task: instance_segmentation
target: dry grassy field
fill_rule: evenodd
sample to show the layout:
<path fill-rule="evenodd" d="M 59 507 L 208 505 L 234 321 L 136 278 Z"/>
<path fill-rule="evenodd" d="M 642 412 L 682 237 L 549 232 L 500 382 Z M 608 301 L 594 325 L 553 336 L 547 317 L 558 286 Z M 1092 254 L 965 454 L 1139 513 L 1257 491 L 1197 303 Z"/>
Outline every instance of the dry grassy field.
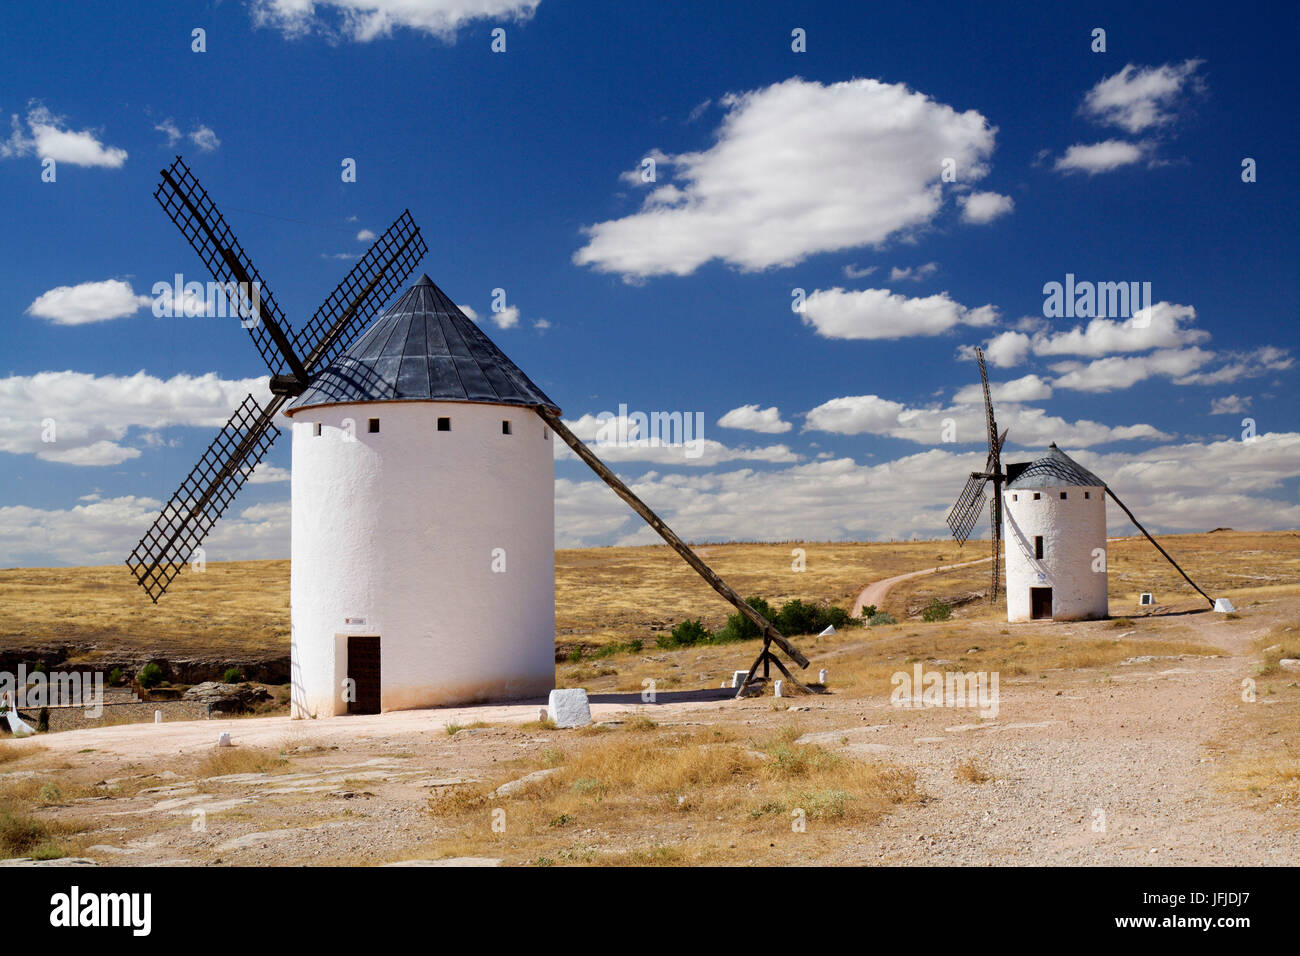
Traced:
<path fill-rule="evenodd" d="M 794 639 L 812 661 L 806 675 L 829 671 L 825 694 L 734 700 L 717 688 L 756 653 L 756 642 L 660 648 L 654 640 L 686 616 L 718 628 L 730 609 L 666 548 L 598 549 L 557 553 L 557 642 L 575 652 L 557 667 L 559 684 L 588 688 L 599 723 L 564 731 L 537 720 L 537 705 L 451 709 L 308 722 L 280 716 L 87 729 L 0 743 L 0 857 L 81 857 L 112 864 L 358 865 L 471 858 L 510 865 L 1207 864 L 1300 865 L 1300 674 L 1278 662 L 1300 656 L 1300 534 L 1220 533 L 1166 538 L 1165 544 L 1204 587 L 1236 603 L 1236 614 L 1212 614 L 1143 539 L 1111 543 L 1111 621 L 1007 624 L 1003 609 L 979 601 L 956 606 L 951 619 L 927 624 L 906 609 L 987 587 L 988 564 L 902 581 L 884 599 L 899 623 Z M 11 612 L 4 643 L 77 641 L 169 653 L 284 654 L 286 564 L 220 565 L 181 581 L 155 612 L 116 568 L 0 572 L 0 599 Z M 881 578 L 983 556 L 982 548 L 922 543 L 705 545 L 705 559 L 744 594 L 834 602 L 846 607 L 864 586 Z M 997 713 L 960 706 L 901 708 L 893 698 L 896 677 L 916 669 L 999 676 Z M 1138 610 L 1137 593 L 1154 592 L 1158 607 Z M 223 729 L 237 741 L 228 751 L 212 746 Z M 790 568 L 795 547 L 806 551 L 806 571 Z M 635 640 L 641 650 L 600 648 Z"/>
<path fill-rule="evenodd" d="M 289 641 L 289 561 L 210 563 L 202 574 L 186 569 L 156 606 L 150 603 L 123 566 L 0 570 L 0 650 L 72 647 L 74 657 L 91 658 L 126 651 L 138 656 L 171 659 L 197 655 L 238 661 L 286 655 Z M 733 610 L 666 546 L 556 551 L 556 636 L 561 648 L 641 640 L 651 644 L 660 632 L 689 616 L 716 630 Z M 796 597 L 851 607 L 854 598 L 868 583 L 903 573 L 985 557 L 987 542 L 972 542 L 961 550 L 951 540 L 892 543 L 705 544 L 699 549 L 706 562 L 744 597 L 759 595 L 774 603 Z M 1248 533 L 1220 532 L 1211 534 L 1169 536 L 1161 540 L 1200 585 L 1213 593 L 1246 596 L 1264 594 L 1300 581 L 1300 532 Z M 1113 540 L 1109 547 L 1112 614 L 1136 610 L 1138 593 L 1151 590 L 1161 605 L 1200 600 L 1142 537 Z M 902 619 L 908 608 L 936 597 L 951 598 L 988 588 L 988 565 L 978 565 L 899 584 L 881 608 Z M 960 615 L 998 617 L 1005 610 L 980 603 L 958 609 Z M 805 553 L 804 571 L 793 570 L 795 548 Z"/>

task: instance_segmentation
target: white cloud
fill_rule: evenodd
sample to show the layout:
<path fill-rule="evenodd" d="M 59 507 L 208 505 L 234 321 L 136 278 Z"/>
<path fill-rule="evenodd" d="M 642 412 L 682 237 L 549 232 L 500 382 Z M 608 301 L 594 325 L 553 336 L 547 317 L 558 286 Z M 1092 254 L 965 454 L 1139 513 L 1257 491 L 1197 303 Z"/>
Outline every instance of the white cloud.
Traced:
<path fill-rule="evenodd" d="M 543 318 L 539 318 L 533 322 L 533 327 L 541 332 L 549 329 L 553 326 L 550 321 Z"/>
<path fill-rule="evenodd" d="M 804 323 L 813 327 L 823 337 L 846 339 L 894 339 L 912 336 L 932 336 L 940 334 L 959 324 L 986 326 L 996 321 L 998 311 L 991 305 L 970 309 L 951 299 L 946 292 L 920 298 L 910 298 L 886 289 L 870 289 L 850 292 L 837 287 L 829 290 L 816 290 L 804 299 L 802 314 Z"/>
<path fill-rule="evenodd" d="M 778 434 L 792 430 L 792 424 L 781 419 L 779 409 L 775 406 L 763 409 L 757 404 L 742 405 L 729 411 L 718 420 L 717 424 L 722 427 L 747 430 L 770 434 Z"/>
<path fill-rule="evenodd" d="M 479 318 L 477 311 L 468 305 L 462 304 L 458 304 L 458 308 L 469 318 L 473 321 L 478 322 Z"/>
<path fill-rule="evenodd" d="M 1209 341 L 1210 333 L 1202 329 L 1188 328 L 1187 323 L 1195 322 L 1196 312 L 1192 306 L 1174 304 L 1163 301 L 1140 310 L 1124 321 L 1102 318 L 1093 319 L 1083 328 L 1077 326 L 1066 332 L 1036 334 L 1033 341 L 1033 352 L 1038 355 L 1078 355 L 1097 357 L 1113 353 L 1137 352 L 1158 348 L 1180 348 Z"/>
<path fill-rule="evenodd" d="M 199 376 L 179 375 L 163 380 L 142 372 L 127 376 L 99 376 L 69 371 L 0 378 L 0 452 L 34 455 L 40 459 L 78 465 L 114 465 L 139 456 L 139 450 L 123 443 L 132 428 L 151 430 L 173 426 L 221 427 L 245 394 L 252 392 L 259 401 L 267 401 L 266 379 L 223 380 L 214 373 Z"/>
<path fill-rule="evenodd" d="M 689 274 L 715 258 L 748 271 L 792 265 L 815 253 L 879 244 L 892 236 L 909 234 L 929 224 L 943 206 L 946 194 L 939 179 L 943 160 L 954 159 L 966 183 L 985 177 L 996 130 L 975 110 L 960 112 L 900 85 L 862 79 L 825 85 L 796 77 L 764 88 L 727 96 L 720 102 L 726 112 L 713 145 L 702 151 L 662 157 L 657 169 L 675 171 L 674 179 L 650 191 L 635 214 L 589 226 L 587 244 L 574 255 L 575 263 L 630 277 Z"/>
<path fill-rule="evenodd" d="M 1235 414 L 1242 414 L 1249 410 L 1252 403 L 1251 397 L 1232 394 L 1211 400 L 1210 415 Z"/>
<path fill-rule="evenodd" d="M 1012 211 L 1014 207 L 1014 201 L 1008 196 L 989 191 L 978 191 L 959 197 L 958 202 L 962 209 L 962 220 L 972 224 L 986 224 Z"/>
<path fill-rule="evenodd" d="M 1021 364 L 1028 356 L 1032 347 L 1032 341 L 1029 335 L 1019 331 L 1005 331 L 996 336 L 985 345 L 984 351 L 987 362 L 997 367 L 1008 368 Z M 965 347 L 958 352 L 963 357 L 972 359 L 976 358 L 973 348 Z"/>
<path fill-rule="evenodd" d="M 870 275 L 877 271 L 878 267 L 873 265 L 859 268 L 854 262 L 843 266 L 843 272 L 847 279 L 859 279 Z"/>
<path fill-rule="evenodd" d="M 89 167 L 120 168 L 129 156 L 124 149 L 105 145 L 100 141 L 98 132 L 89 128 L 79 131 L 64 128 L 67 119 L 56 115 L 43 105 L 33 102 L 29 107 L 26 117 L 27 134 L 23 130 L 23 122 L 16 114 L 11 117 L 11 137 L 0 144 L 0 158 L 31 156 L 52 159 L 57 163 Z"/>
<path fill-rule="evenodd" d="M 45 509 L 22 506 L 0 506 L 0 566 L 69 565 L 119 565 L 158 514 L 163 502 L 154 498 L 130 496 L 110 498 L 88 495 L 78 504 L 68 509 Z M 227 512 L 203 545 L 207 561 L 217 561 L 288 557 L 289 545 L 289 502 L 253 505 L 240 512 Z M 187 569 L 173 586 L 182 588 Z"/>
<path fill-rule="evenodd" d="M 292 39 L 316 32 L 329 37 L 339 37 L 364 42 L 391 35 L 395 28 L 405 28 L 451 40 L 462 27 L 476 20 L 529 20 L 541 0 L 251 0 L 255 25 L 273 27 Z"/>
<path fill-rule="evenodd" d="M 361 229 L 356 236 L 357 241 L 366 242 L 372 242 L 377 238 L 377 234 L 368 229 Z"/>
<path fill-rule="evenodd" d="M 928 445 L 940 445 L 949 432 L 957 443 L 987 442 L 987 427 L 981 392 L 973 400 L 947 407 L 912 408 L 876 395 L 849 396 L 832 399 L 811 410 L 806 417 L 805 429 L 840 434 L 869 434 L 893 437 Z M 1088 420 L 1069 421 L 1048 414 L 1042 409 L 1005 401 L 995 407 L 1000 427 L 1010 429 L 1009 445 L 1045 446 L 1053 441 L 1075 447 L 1085 447 L 1114 441 L 1137 440 L 1163 440 L 1173 437 L 1147 424 L 1112 426 Z"/>
<path fill-rule="evenodd" d="M 1150 377 L 1165 377 L 1180 380 L 1200 368 L 1214 357 L 1214 353 L 1197 347 L 1159 350 L 1148 355 L 1125 357 L 1114 356 L 1096 359 L 1089 363 L 1073 362 L 1057 363 L 1051 367 L 1060 376 L 1051 383 L 1058 388 L 1095 392 L 1101 392 L 1127 388 Z"/>
<path fill-rule="evenodd" d="M 220 141 L 213 130 L 205 125 L 200 124 L 188 134 L 189 140 L 203 152 L 215 151 L 220 145 Z"/>
<path fill-rule="evenodd" d="M 290 470 L 272 465 L 266 461 L 262 461 L 255 468 L 251 475 L 247 479 L 248 484 L 258 484 L 277 483 L 289 481 L 291 477 Z"/>
<path fill-rule="evenodd" d="M 1110 171 L 1140 161 L 1144 154 L 1142 147 L 1132 143 L 1116 140 L 1109 140 L 1092 144 L 1076 144 L 1069 147 L 1064 155 L 1058 158 L 1054 165 L 1054 169 L 1064 172 L 1085 172 L 1091 175 Z"/>
<path fill-rule="evenodd" d="M 1184 91 L 1199 91 L 1204 85 L 1195 74 L 1202 61 L 1190 59 L 1180 64 L 1167 64 L 1157 67 L 1139 68 L 1130 63 L 1119 72 L 1100 81 L 1085 96 L 1081 112 L 1100 123 L 1117 126 L 1132 134 L 1140 133 L 1148 128 L 1166 125 L 1174 120 L 1178 102 Z"/>
<path fill-rule="evenodd" d="M 905 280 L 920 281 L 935 273 L 938 269 L 938 263 L 930 262 L 919 266 L 902 268 L 898 267 L 891 268 L 890 281 L 896 282 Z"/>
<path fill-rule="evenodd" d="M 1272 346 L 1264 346 L 1248 352 L 1222 353 L 1229 361 L 1225 365 L 1211 372 L 1195 372 L 1174 380 L 1177 385 L 1211 385 L 1232 383 L 1243 378 L 1254 377 L 1291 368 L 1295 361 L 1288 351 Z"/>
<path fill-rule="evenodd" d="M 167 140 L 167 146 L 172 147 L 184 136 L 179 128 L 170 117 L 153 126 L 155 130 L 163 133 Z"/>
<path fill-rule="evenodd" d="M 1005 382 L 990 382 L 990 395 L 993 402 L 1020 402 L 1040 400 L 1050 398 L 1053 393 L 1051 385 L 1035 374 L 1028 374 L 1020 378 Z M 982 404 L 983 398 L 982 385 L 973 384 L 964 387 L 957 392 L 953 400 L 959 404 Z"/>
<path fill-rule="evenodd" d="M 678 422 L 656 425 L 653 421 L 641 422 L 633 415 L 622 417 L 606 413 L 595 415 L 588 413 L 573 421 L 564 420 L 571 431 L 590 446 L 603 461 L 611 462 L 646 461 L 664 465 L 706 467 L 730 461 L 760 461 L 772 463 L 791 463 L 802 459 L 784 444 L 759 447 L 731 447 L 715 440 L 703 437 L 703 422 L 699 416 L 682 413 Z M 555 460 L 576 460 L 576 455 L 562 442 L 555 442 Z"/>
<path fill-rule="evenodd" d="M 77 325 L 104 321 L 131 315 L 154 302 L 150 296 L 136 294 L 127 282 L 113 279 L 82 283 L 74 286 L 60 286 L 43 293 L 35 299 L 27 309 L 27 313 L 59 325 Z"/>
<path fill-rule="evenodd" d="M 777 470 L 738 469 L 726 472 L 655 473 L 623 478 L 686 540 L 873 540 L 950 537 L 944 518 L 968 473 L 984 466 L 984 449 L 965 452 L 936 448 L 882 463 L 868 466 L 843 458 L 820 460 Z M 1248 445 L 1238 441 L 1157 446 L 1140 452 L 1097 454 L 1067 446 L 1066 451 L 1109 483 L 1151 531 L 1203 531 L 1223 524 L 1241 529 L 1285 529 L 1300 526 L 1300 506 L 1277 494 L 1283 482 L 1300 474 L 1300 433 L 1267 434 Z M 658 543 L 658 537 L 598 480 L 556 482 L 557 544 L 563 548 L 589 545 Z M 1108 530 L 1122 533 L 1128 520 L 1115 508 L 1110 509 Z M 988 552 L 976 546 L 972 558 Z M 987 536 L 987 520 L 979 531 Z"/>
<path fill-rule="evenodd" d="M 499 329 L 510 329 L 518 326 L 520 317 L 520 309 L 516 306 L 505 306 L 498 310 L 495 309 L 490 312 L 490 318 L 496 324 Z"/>

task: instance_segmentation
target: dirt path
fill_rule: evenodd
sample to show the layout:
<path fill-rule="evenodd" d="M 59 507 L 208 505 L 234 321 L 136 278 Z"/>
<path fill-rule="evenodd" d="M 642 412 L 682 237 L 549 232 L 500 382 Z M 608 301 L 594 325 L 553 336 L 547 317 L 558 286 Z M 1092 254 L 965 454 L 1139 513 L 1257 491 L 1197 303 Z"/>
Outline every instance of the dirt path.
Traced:
<path fill-rule="evenodd" d="M 851 612 L 854 617 L 860 616 L 863 607 L 869 605 L 880 605 L 892 587 L 905 580 L 987 562 L 992 560 L 991 556 L 984 558 L 945 566 L 941 566 L 907 573 L 879 580 L 867 586 L 856 598 Z"/>
<path fill-rule="evenodd" d="M 821 861 L 829 863 L 980 865 L 1015 864 L 1058 865 L 1295 865 L 1300 862 L 1300 833 L 1222 793 L 1212 778 L 1222 768 L 1220 755 L 1206 744 L 1224 734 L 1240 699 L 1242 679 L 1253 672 L 1252 640 L 1267 631 L 1274 621 L 1234 622 L 1209 613 L 1196 616 L 1204 640 L 1227 651 L 1225 656 L 1140 660 L 1108 668 L 1002 679 L 997 718 L 982 721 L 973 710 L 937 708 L 901 712 L 879 699 L 866 703 L 860 727 L 810 735 L 810 739 L 851 752 L 897 760 L 915 769 L 930 802 L 889 815 L 864 846 Z M 958 765 L 971 759 L 993 779 L 975 784 L 957 776 Z M 1062 624 L 1062 638 L 1077 637 L 1082 629 Z"/>

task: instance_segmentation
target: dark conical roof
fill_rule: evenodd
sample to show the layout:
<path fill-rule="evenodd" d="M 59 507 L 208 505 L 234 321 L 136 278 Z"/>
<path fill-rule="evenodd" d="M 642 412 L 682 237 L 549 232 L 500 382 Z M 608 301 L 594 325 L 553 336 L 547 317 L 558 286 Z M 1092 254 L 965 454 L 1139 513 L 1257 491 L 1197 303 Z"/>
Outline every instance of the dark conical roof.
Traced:
<path fill-rule="evenodd" d="M 313 376 L 308 389 L 290 404 L 289 412 L 322 404 L 392 401 L 457 401 L 547 408 L 559 413 L 559 409 L 425 274 L 415 283 L 360 336 L 357 341 L 328 366 Z"/>
<path fill-rule="evenodd" d="M 1103 480 L 1077 463 L 1052 443 L 1046 455 L 1023 466 L 1009 465 L 1007 488 L 1013 489 L 1070 486 L 1106 487 Z"/>

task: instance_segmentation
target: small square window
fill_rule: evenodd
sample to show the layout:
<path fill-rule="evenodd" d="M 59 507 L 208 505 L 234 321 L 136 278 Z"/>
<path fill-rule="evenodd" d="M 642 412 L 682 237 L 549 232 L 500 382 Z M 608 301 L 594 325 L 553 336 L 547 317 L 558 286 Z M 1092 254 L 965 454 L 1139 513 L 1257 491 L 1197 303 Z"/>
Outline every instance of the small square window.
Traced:
<path fill-rule="evenodd" d="M 437 420 L 437 430 L 441 432 L 451 431 L 451 423 L 449 417 L 439 417 Z"/>
<path fill-rule="evenodd" d="M 378 418 L 370 418 L 368 421 L 368 433 L 379 433 L 380 429 L 380 422 Z"/>
<path fill-rule="evenodd" d="M 1041 494 L 1037 492 L 1033 494 L 1033 500 L 1040 500 L 1041 496 Z"/>
<path fill-rule="evenodd" d="M 1018 501 L 1018 495 L 1013 493 L 1013 501 Z"/>
<path fill-rule="evenodd" d="M 1060 493 L 1060 499 L 1062 500 L 1066 500 L 1067 498 L 1067 493 L 1063 491 L 1061 492 Z"/>
<path fill-rule="evenodd" d="M 1090 492 L 1086 491 L 1084 493 L 1084 498 L 1086 499 L 1090 499 Z"/>
<path fill-rule="evenodd" d="M 313 423 L 313 437 L 320 437 L 322 434 L 322 423 Z"/>
<path fill-rule="evenodd" d="M 502 420 L 502 435 L 508 435 L 512 434 L 511 426 L 511 422 L 507 420 Z"/>

